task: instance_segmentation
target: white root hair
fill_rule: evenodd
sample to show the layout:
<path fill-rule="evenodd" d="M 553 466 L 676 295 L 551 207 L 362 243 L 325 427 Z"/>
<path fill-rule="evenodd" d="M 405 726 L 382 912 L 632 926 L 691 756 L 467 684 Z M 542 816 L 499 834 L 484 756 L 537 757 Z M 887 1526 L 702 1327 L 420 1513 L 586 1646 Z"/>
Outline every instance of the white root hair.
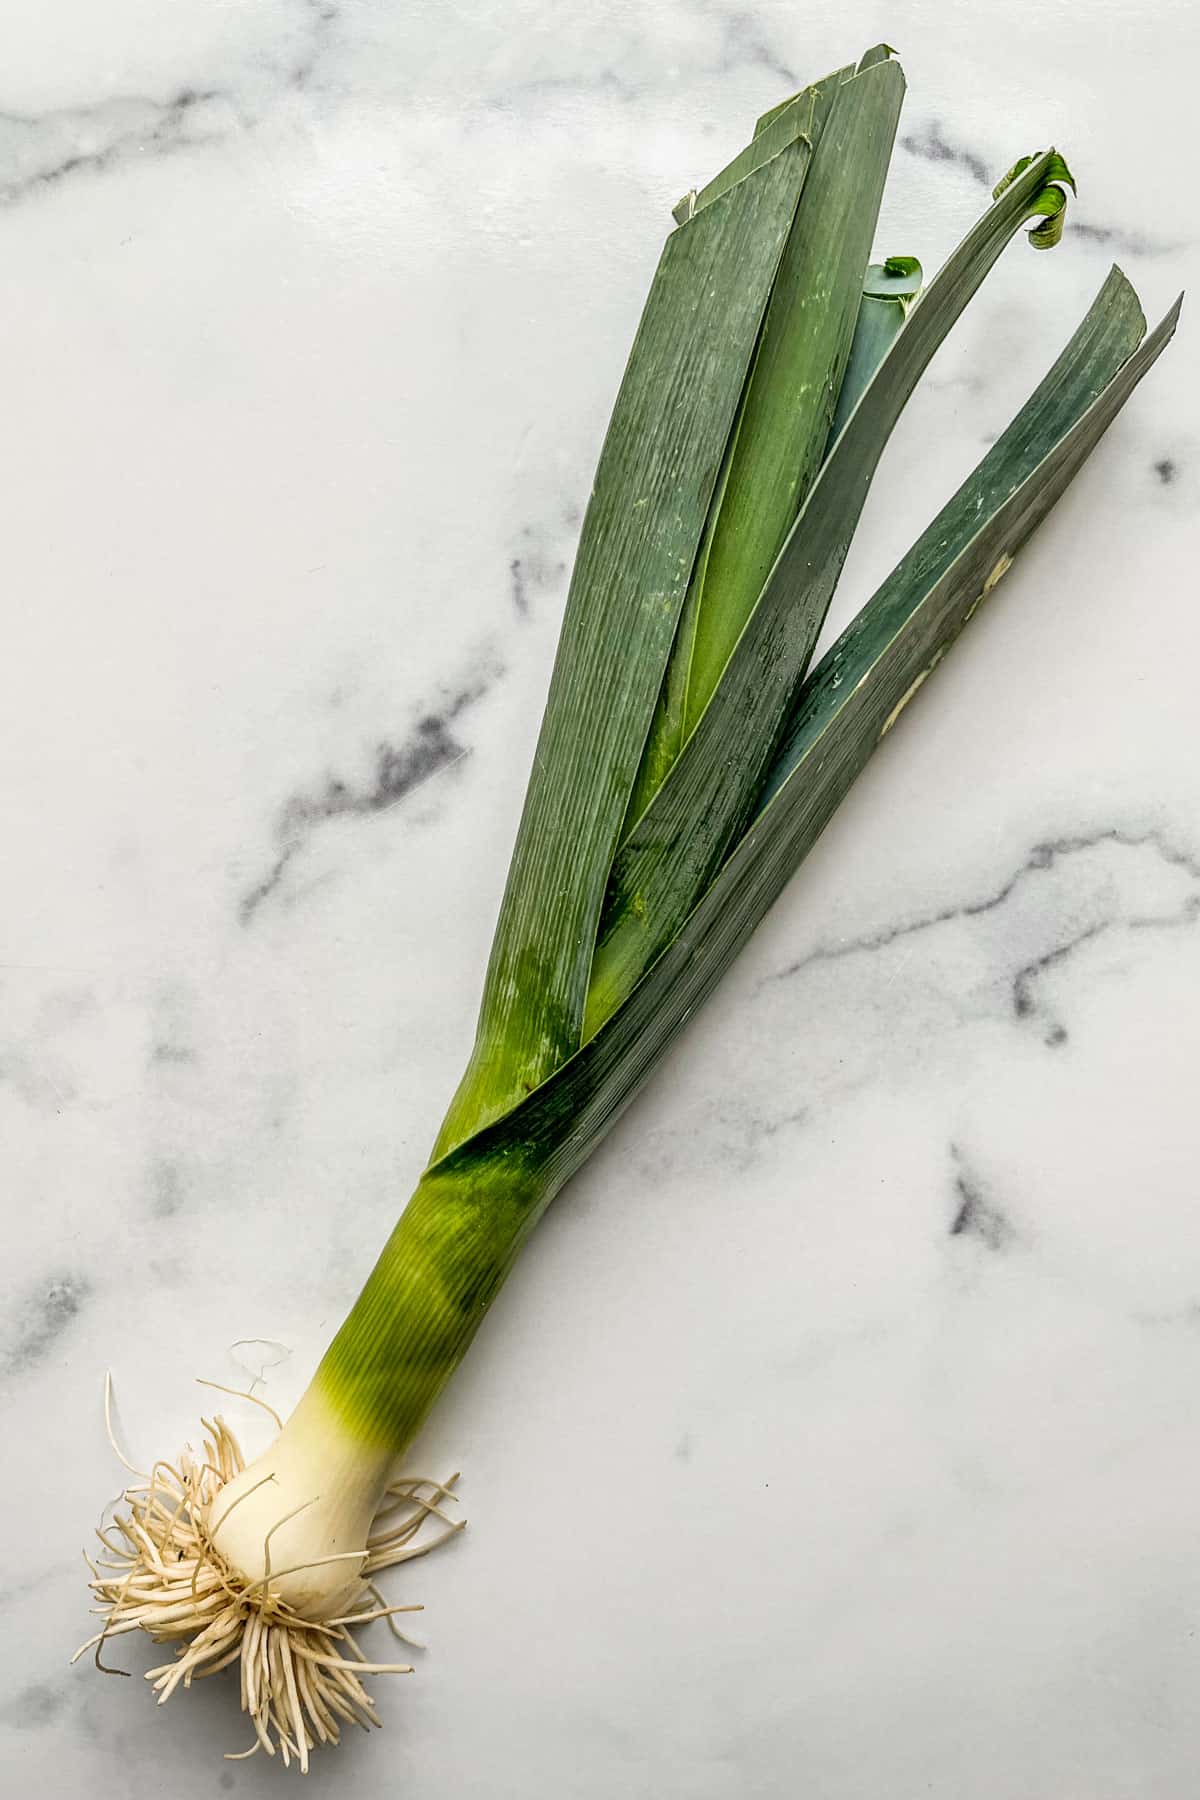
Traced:
<path fill-rule="evenodd" d="M 338 1744 L 343 1724 L 373 1727 L 382 1723 L 362 1677 L 413 1672 L 411 1663 L 368 1661 L 352 1633 L 382 1619 L 399 1641 L 420 1649 L 396 1624 L 397 1615 L 423 1610 L 418 1604 L 388 1605 L 373 1578 L 381 1571 L 429 1552 L 460 1531 L 464 1524 L 447 1513 L 457 1475 L 442 1483 L 419 1477 L 390 1484 L 364 1551 L 319 1560 L 359 1562 L 360 1591 L 339 1617 L 317 1620 L 302 1617 L 272 1591 L 272 1580 L 296 1571 L 271 1569 L 269 1540 L 264 1546 L 265 1575 L 253 1582 L 233 1569 L 213 1543 L 208 1523 L 216 1496 L 247 1465 L 236 1436 L 219 1416 L 201 1420 L 204 1436 L 200 1456 L 187 1449 L 175 1463 L 160 1461 L 147 1473 L 135 1469 L 116 1444 L 111 1421 L 111 1381 L 105 1389 L 105 1419 L 115 1454 L 137 1480 L 122 1492 L 123 1510 L 96 1532 L 101 1547 L 95 1558 L 86 1555 L 102 1627 L 70 1659 L 93 1649 L 96 1666 L 107 1673 L 128 1674 L 100 1660 L 106 1642 L 141 1629 L 157 1643 L 177 1642 L 173 1660 L 146 1672 L 161 1704 L 194 1681 L 239 1662 L 241 1703 L 255 1734 L 250 1749 L 230 1755 L 236 1761 L 262 1750 L 307 1772 L 310 1752 L 319 1744 Z M 439 1530 L 422 1533 L 428 1522 L 439 1521 Z M 267 1408 L 255 1395 L 241 1395 Z"/>

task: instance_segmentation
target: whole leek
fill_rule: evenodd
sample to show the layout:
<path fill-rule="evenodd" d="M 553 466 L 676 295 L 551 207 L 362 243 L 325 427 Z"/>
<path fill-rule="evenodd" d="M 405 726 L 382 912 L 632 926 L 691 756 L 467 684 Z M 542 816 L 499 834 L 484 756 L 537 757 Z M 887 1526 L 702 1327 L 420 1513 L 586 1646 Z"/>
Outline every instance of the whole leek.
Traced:
<path fill-rule="evenodd" d="M 428 1546 L 421 1525 L 445 1515 L 446 1487 L 394 1477 L 397 1462 L 462 1358 L 537 1219 L 616 1119 L 769 907 L 874 749 L 1075 473 L 1173 331 L 1177 307 L 1150 337 L 1129 283 L 1115 270 L 1053 369 L 988 455 L 812 673 L 808 664 L 878 459 L 903 406 L 946 332 L 1022 223 L 1042 248 L 1059 236 L 1069 171 L 1053 150 L 1023 159 L 997 187 L 994 202 L 924 293 L 911 258 L 868 264 L 903 88 L 898 64 L 880 47 L 771 111 L 733 164 L 677 208 L 604 443 L 580 544 L 544 720 L 489 965 L 475 1047 L 417 1189 L 299 1404 L 270 1447 L 247 1466 L 227 1426 L 210 1422 L 204 1457 L 159 1466 L 127 1490 L 128 1511 L 104 1532 L 92 1582 L 104 1620 L 96 1645 L 137 1628 L 176 1645 L 175 1659 L 150 1674 L 160 1694 L 236 1662 L 255 1746 L 301 1764 L 347 1722 L 378 1722 L 362 1677 L 408 1665 L 364 1661 L 352 1629 L 391 1613 L 372 1577 Z"/>

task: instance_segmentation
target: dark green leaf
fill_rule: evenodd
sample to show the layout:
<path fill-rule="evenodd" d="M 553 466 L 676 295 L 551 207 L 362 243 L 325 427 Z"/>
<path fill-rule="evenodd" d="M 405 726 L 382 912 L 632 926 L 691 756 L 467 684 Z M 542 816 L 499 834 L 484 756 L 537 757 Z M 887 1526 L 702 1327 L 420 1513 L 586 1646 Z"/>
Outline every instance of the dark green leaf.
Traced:
<path fill-rule="evenodd" d="M 712 692 L 820 465 L 858 316 L 865 275 L 904 90 L 900 65 L 889 61 L 826 91 L 819 105 L 813 95 L 813 159 L 783 257 L 687 594 L 667 674 L 629 809 L 631 825 L 660 786 Z M 791 114 L 785 113 L 755 140 L 750 150 L 765 142 Z"/>
<path fill-rule="evenodd" d="M 475 1049 L 438 1141 L 442 1148 L 513 1105 L 577 1047 L 595 929 L 611 859 L 658 693 L 717 475 L 810 155 L 808 144 L 796 137 L 668 237 L 606 437 L 582 534 L 547 705 L 490 960 Z"/>
<path fill-rule="evenodd" d="M 615 860 L 597 945 L 585 1023 L 585 1038 L 607 1017 L 680 928 L 754 807 L 820 630 L 880 456 L 899 415 L 938 346 L 1022 222 L 1039 207 L 1047 181 L 1061 160 L 1052 150 L 1037 158 L 1007 186 L 922 295 L 830 451 L 706 709 L 660 788 L 625 838 Z"/>
<path fill-rule="evenodd" d="M 460 1147 L 441 1167 L 452 1169 L 495 1158 L 516 1160 L 544 1170 L 546 1200 L 577 1169 L 631 1099 L 687 1020 L 733 961 L 902 709 L 1061 494 L 1174 331 L 1179 303 L 1142 347 L 1126 355 L 1141 330 L 1140 311 L 1122 277 L 1114 275 L 1054 370 L 952 503 L 864 609 L 812 678 L 793 723 L 787 757 L 774 792 L 673 941 L 593 1039 L 514 1112 Z M 956 534 L 950 563 L 936 541 L 951 520 Z"/>
<path fill-rule="evenodd" d="M 811 151 L 815 146 L 838 84 L 854 70 L 839 71 L 793 96 L 772 111 L 765 123 L 761 120 L 753 140 L 699 192 L 693 190 L 676 204 L 672 214 L 678 224 L 684 223 L 721 195 L 753 173 L 789 143 L 799 138 Z"/>
<path fill-rule="evenodd" d="M 912 256 L 889 257 L 882 265 L 872 265 L 868 268 L 849 357 L 829 435 L 829 445 L 835 441 L 851 412 L 888 352 L 921 288 L 922 272 L 920 263 Z"/>

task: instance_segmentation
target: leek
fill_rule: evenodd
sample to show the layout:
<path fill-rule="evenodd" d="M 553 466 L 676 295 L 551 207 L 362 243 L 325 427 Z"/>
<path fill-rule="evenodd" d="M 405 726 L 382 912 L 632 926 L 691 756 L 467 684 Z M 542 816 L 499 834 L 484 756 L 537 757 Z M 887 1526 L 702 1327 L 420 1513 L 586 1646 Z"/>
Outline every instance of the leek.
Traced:
<path fill-rule="evenodd" d="M 449 1485 L 395 1477 L 395 1466 L 466 1351 L 537 1219 L 616 1119 L 761 919 L 871 755 L 1065 488 L 1174 331 L 1179 303 L 1150 336 L 1130 284 L 1114 269 L 1075 335 L 1021 412 L 813 672 L 811 654 L 880 454 L 931 355 L 1021 224 L 1041 248 L 1061 235 L 1069 170 L 1054 150 L 1023 158 L 925 294 L 913 259 L 868 260 L 904 84 L 887 46 L 764 114 L 750 143 L 710 184 L 682 201 L 656 273 L 602 451 L 574 571 L 549 697 L 485 982 L 476 1044 L 421 1181 L 305 1394 L 268 1449 L 249 1463 L 224 1422 L 207 1421 L 204 1454 L 156 1467 L 126 1489 L 126 1510 L 102 1534 L 92 1582 L 103 1624 L 93 1646 L 142 1629 L 177 1653 L 149 1675 L 160 1697 L 235 1662 L 255 1748 L 305 1767 L 316 1743 L 336 1743 L 343 1724 L 379 1722 L 364 1677 L 409 1666 L 363 1659 L 353 1630 L 393 1614 L 373 1578 L 454 1532 Z"/>

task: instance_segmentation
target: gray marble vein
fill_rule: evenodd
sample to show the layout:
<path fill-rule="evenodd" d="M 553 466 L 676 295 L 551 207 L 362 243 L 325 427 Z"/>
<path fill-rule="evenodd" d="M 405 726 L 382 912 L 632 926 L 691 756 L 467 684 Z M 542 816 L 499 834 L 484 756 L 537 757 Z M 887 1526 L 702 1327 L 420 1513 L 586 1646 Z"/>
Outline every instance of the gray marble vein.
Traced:
<path fill-rule="evenodd" d="M 950 1145 L 953 1168 L 953 1212 L 949 1228 L 950 1236 L 977 1242 L 990 1252 L 1003 1253 L 1020 1242 L 1020 1233 L 965 1154 L 958 1145 Z"/>
<path fill-rule="evenodd" d="M 920 129 L 901 133 L 898 141 L 901 149 L 918 158 L 936 164 L 946 164 L 964 170 L 976 184 L 989 188 L 998 180 L 1002 170 L 993 172 L 985 158 L 970 147 L 947 137 L 942 120 L 929 119 Z"/>
<path fill-rule="evenodd" d="M 983 897 L 936 908 L 863 936 L 823 945 L 793 961 L 766 978 L 769 982 L 790 981 L 817 964 L 884 951 L 902 940 L 936 930 L 955 921 L 973 921 L 1003 909 L 1033 881 L 1105 845 L 1121 853 L 1146 851 L 1166 868 L 1185 875 L 1184 891 L 1174 899 L 1167 913 L 1144 915 L 1115 908 L 1109 915 L 1073 930 L 1033 960 L 1019 966 L 1011 978 L 1012 1013 L 1019 1019 L 1027 1018 L 1036 1011 L 1035 989 L 1039 977 L 1104 932 L 1115 929 L 1134 931 L 1191 926 L 1200 916 L 1200 856 L 1156 830 L 1138 832 L 1116 827 L 1105 827 L 1038 843 L 1023 857 L 1018 867 Z"/>
<path fill-rule="evenodd" d="M 269 870 L 242 895 L 237 909 L 241 923 L 249 926 L 264 903 L 276 894 L 295 859 L 302 854 L 313 832 L 333 820 L 371 816 L 396 807 L 436 776 L 453 768 L 469 754 L 469 748 L 460 741 L 454 729 L 458 720 L 485 696 L 503 669 L 493 662 L 462 685 L 449 690 L 417 718 L 410 730 L 396 742 L 384 741 L 377 745 L 369 778 L 354 786 L 341 776 L 329 776 L 316 791 L 293 794 L 282 807 L 275 834 L 281 847 Z"/>
<path fill-rule="evenodd" d="M 91 1280 L 79 1274 L 58 1271 L 42 1279 L 18 1301 L 6 1321 L 5 1339 L 0 1369 L 7 1377 L 25 1374 L 46 1359 L 73 1325 L 89 1299 L 91 1292 Z"/>
<path fill-rule="evenodd" d="M 185 88 L 161 101 L 137 96 L 116 98 L 87 107 L 64 109 L 32 117 L 0 110 L 0 205 L 13 206 L 82 173 L 97 174 L 133 159 L 144 160 L 219 141 L 230 125 L 228 101 L 219 90 Z"/>

